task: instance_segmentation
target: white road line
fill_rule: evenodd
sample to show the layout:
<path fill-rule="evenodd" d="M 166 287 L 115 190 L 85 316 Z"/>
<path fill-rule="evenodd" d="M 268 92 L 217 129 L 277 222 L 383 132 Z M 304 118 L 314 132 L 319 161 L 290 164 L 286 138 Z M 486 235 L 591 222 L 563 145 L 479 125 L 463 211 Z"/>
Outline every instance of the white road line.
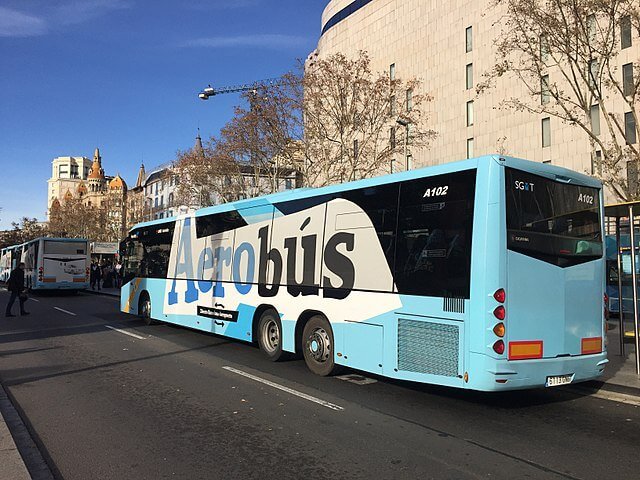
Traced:
<path fill-rule="evenodd" d="M 32 301 L 37 302 L 35 303 L 39 303 L 41 301 L 31 297 L 29 299 Z"/>
<path fill-rule="evenodd" d="M 123 334 L 142 340 L 146 340 L 147 338 L 130 332 L 114 327 L 109 325 L 105 325 L 105 327 Z"/>
<path fill-rule="evenodd" d="M 299 397 L 337 411 L 341 411 L 345 409 L 340 406 L 312 396 L 292 389 L 287 387 L 256 376 L 229 366 L 223 366 L 222 368 L 226 370 L 256 381 Z"/>
<path fill-rule="evenodd" d="M 55 309 L 68 314 L 74 316 L 76 316 L 76 314 L 72 312 L 66 310 L 58 307 L 54 307 L 54 309 Z"/>

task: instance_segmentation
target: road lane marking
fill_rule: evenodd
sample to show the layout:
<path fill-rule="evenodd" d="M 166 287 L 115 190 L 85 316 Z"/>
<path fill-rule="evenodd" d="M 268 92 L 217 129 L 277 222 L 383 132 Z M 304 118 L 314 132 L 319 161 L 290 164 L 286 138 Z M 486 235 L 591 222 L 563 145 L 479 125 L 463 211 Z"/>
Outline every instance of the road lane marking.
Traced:
<path fill-rule="evenodd" d="M 54 307 L 54 309 L 55 309 L 68 314 L 74 316 L 78 316 L 74 313 L 69 311 L 58 307 Z"/>
<path fill-rule="evenodd" d="M 30 297 L 29 299 L 37 303 L 38 303 L 40 302 L 41 301 L 34 298 Z"/>
<path fill-rule="evenodd" d="M 338 411 L 344 410 L 344 408 L 340 406 L 315 397 L 279 384 L 270 381 L 235 368 L 228 366 L 221 367 L 226 370 L 272 387 L 281 390 L 290 394 L 318 404 L 327 408 Z"/>
<path fill-rule="evenodd" d="M 105 327 L 123 334 L 139 339 L 144 340 L 148 339 L 147 338 L 124 330 L 109 325 L 105 325 Z"/>

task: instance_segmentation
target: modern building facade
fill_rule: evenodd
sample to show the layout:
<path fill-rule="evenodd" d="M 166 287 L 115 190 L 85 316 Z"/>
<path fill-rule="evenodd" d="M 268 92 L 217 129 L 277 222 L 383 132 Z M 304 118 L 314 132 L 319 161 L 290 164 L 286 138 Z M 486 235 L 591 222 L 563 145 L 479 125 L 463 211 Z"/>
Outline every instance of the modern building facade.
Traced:
<path fill-rule="evenodd" d="M 496 62 L 495 40 L 501 29 L 502 7 L 493 8 L 491 0 L 343 0 L 330 0 L 322 15 L 321 35 L 317 48 L 309 57 L 307 62 L 339 52 L 354 57 L 361 49 L 370 55 L 373 71 L 386 71 L 400 79 L 416 78 L 422 81 L 423 90 L 434 98 L 427 107 L 429 115 L 429 126 L 439 133 L 429 149 L 416 152 L 408 151 L 416 167 L 443 163 L 491 153 L 502 153 L 541 162 L 549 162 L 588 174 L 597 173 L 599 152 L 591 144 L 587 135 L 580 129 L 549 115 L 520 112 L 499 107 L 502 101 L 509 98 L 530 96 L 530 92 L 514 77 L 501 78 L 494 88 L 477 95 L 475 87 Z M 620 71 L 640 58 L 640 39 L 632 31 L 627 45 L 623 44 L 616 60 Z M 613 107 L 624 118 L 625 105 L 622 99 Z"/>

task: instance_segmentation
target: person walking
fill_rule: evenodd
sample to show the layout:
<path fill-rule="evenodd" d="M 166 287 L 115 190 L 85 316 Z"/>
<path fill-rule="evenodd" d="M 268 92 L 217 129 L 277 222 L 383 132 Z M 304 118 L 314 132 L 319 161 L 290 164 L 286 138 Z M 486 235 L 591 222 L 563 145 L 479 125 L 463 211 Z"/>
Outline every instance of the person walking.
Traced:
<path fill-rule="evenodd" d="M 90 283 L 92 290 L 96 290 L 95 289 L 97 283 L 97 290 L 100 291 L 100 282 L 102 278 L 102 270 L 100 266 L 95 262 L 93 262 L 90 269 Z"/>
<path fill-rule="evenodd" d="M 122 266 L 119 260 L 117 262 L 114 268 L 115 272 L 114 276 L 115 278 L 115 287 L 117 288 L 121 288 L 121 279 L 122 281 L 121 272 Z"/>
<path fill-rule="evenodd" d="M 25 278 L 24 273 L 25 263 L 20 263 L 17 268 L 11 271 L 9 279 L 7 283 L 7 287 L 10 293 L 10 298 L 6 308 L 5 317 L 15 317 L 11 312 L 12 307 L 17 297 L 19 299 L 20 311 L 20 316 L 29 315 L 29 312 L 25 311 L 24 306 L 26 299 L 24 282 Z"/>

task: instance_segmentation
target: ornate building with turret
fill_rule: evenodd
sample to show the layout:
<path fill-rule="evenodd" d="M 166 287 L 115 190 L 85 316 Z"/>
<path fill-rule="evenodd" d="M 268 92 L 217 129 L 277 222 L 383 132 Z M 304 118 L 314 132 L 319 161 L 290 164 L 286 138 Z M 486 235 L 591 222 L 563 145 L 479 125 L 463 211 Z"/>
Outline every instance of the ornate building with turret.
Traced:
<path fill-rule="evenodd" d="M 122 238 L 131 225 L 140 220 L 135 214 L 136 206 L 140 201 L 142 186 L 145 180 L 144 166 L 142 164 L 135 188 L 129 191 L 126 183 L 119 174 L 115 176 L 107 176 L 102 165 L 102 159 L 99 149 L 96 147 L 92 162 L 86 157 L 58 157 L 53 160 L 52 176 L 48 181 L 48 204 L 47 213 L 69 201 L 78 200 L 83 204 L 97 208 L 105 208 L 108 229 L 114 238 Z"/>

